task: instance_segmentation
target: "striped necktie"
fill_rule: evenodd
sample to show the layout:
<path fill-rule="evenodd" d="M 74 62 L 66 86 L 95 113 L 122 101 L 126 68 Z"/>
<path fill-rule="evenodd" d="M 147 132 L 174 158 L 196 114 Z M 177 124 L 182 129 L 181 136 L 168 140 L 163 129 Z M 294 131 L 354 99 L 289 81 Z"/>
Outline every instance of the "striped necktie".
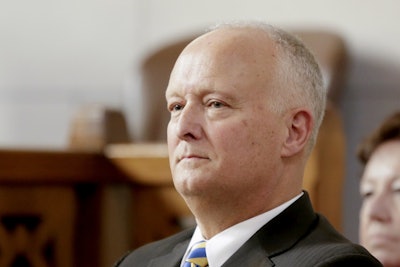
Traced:
<path fill-rule="evenodd" d="M 183 266 L 184 267 L 206 267 L 208 266 L 208 262 L 206 256 L 206 251 L 205 249 L 206 245 L 206 241 L 201 241 L 199 242 L 194 244 L 191 249 L 190 252 L 187 257 Z"/>

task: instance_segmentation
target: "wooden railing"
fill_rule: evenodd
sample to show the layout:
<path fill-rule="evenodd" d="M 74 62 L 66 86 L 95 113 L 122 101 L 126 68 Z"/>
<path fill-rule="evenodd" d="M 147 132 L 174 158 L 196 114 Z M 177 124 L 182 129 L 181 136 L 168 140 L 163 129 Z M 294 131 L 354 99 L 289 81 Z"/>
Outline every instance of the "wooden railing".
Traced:
<path fill-rule="evenodd" d="M 0 153 L 0 267 L 66 267 L 101 266 L 100 252 L 101 246 L 101 229 L 103 197 L 103 189 L 111 184 L 120 183 L 127 183 L 126 177 L 102 153 L 89 152 L 38 150 L 24 150 L 2 149 Z"/>

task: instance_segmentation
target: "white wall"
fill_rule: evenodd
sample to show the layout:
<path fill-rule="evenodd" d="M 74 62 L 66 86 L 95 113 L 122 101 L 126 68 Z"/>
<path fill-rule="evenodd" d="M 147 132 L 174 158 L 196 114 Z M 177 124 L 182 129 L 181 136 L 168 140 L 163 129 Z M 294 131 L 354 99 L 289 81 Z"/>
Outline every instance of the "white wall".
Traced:
<path fill-rule="evenodd" d="M 41 0 L 34 1 L 24 0 L 0 1 L 0 145 L 15 146 L 62 146 L 66 143 L 69 119 L 79 105 L 90 102 L 108 103 L 112 105 L 121 105 L 121 88 L 134 52 L 135 2 L 130 0 L 87 0 L 81 1 L 75 0 L 63 1 Z"/>
<path fill-rule="evenodd" d="M 125 101 L 126 91 L 138 86 L 135 68 L 142 56 L 174 38 L 203 28 L 218 21 L 247 18 L 264 20 L 285 27 L 310 27 L 327 28 L 341 33 L 346 40 L 350 55 L 349 79 L 340 104 L 345 125 L 348 144 L 346 187 L 344 197 L 345 233 L 350 239 L 357 241 L 359 199 L 357 186 L 361 168 L 354 157 L 355 147 L 364 134 L 373 129 L 387 114 L 400 107 L 400 20 L 398 13 L 400 2 L 393 0 L 349 0 L 345 1 L 321 0 L 288 1 L 254 0 L 243 1 L 233 0 L 207 1 L 149 0 L 86 0 L 80 1 L 21 0 L 0 2 L 0 146 L 34 146 L 61 147 L 66 144 L 69 121 L 76 107 L 85 103 L 98 102 L 121 107 L 131 102 Z"/>

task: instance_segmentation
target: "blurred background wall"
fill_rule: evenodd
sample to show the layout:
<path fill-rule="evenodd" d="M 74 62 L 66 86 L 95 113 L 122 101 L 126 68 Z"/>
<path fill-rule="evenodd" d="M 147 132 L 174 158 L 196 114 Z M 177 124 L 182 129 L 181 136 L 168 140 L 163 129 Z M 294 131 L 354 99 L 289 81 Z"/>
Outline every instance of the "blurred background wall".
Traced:
<path fill-rule="evenodd" d="M 393 0 L 349 0 L 345 1 L 315 0 L 290 1 L 254 0 L 242 1 L 234 0 L 206 1 L 152 0 L 38 0 L 34 1 L 22 0 L 4 1 L 0 1 L 0 147 L 22 147 L 63 148 L 67 143 L 70 120 L 78 108 L 85 104 L 98 103 L 126 110 L 130 125 L 141 116 L 140 105 L 133 105 L 132 98 L 137 97 L 132 91 L 140 84 L 136 69 L 142 58 L 164 44 L 220 21 L 236 19 L 259 19 L 287 28 L 329 29 L 342 35 L 349 51 L 350 63 L 348 79 L 340 100 L 340 111 L 343 117 L 347 141 L 347 166 L 344 196 L 344 234 L 354 241 L 358 240 L 358 213 L 360 202 L 358 195 L 358 178 L 361 173 L 361 168 L 354 156 L 355 147 L 364 135 L 371 130 L 392 111 L 400 108 L 400 20 L 398 13 L 400 2 Z"/>

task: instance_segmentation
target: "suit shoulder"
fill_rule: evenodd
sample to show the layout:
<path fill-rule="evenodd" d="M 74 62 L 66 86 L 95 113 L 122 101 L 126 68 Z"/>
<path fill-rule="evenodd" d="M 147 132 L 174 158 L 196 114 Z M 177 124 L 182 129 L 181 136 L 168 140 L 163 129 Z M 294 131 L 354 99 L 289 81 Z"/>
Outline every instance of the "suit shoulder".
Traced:
<path fill-rule="evenodd" d="M 298 242 L 293 251 L 302 252 L 297 255 L 298 263 L 312 259 L 315 261 L 313 266 L 376 266 L 382 266 L 365 248 L 350 241 L 337 231 L 333 227 L 323 216 L 318 215 L 317 225 L 311 232 Z M 309 248 L 306 253 L 303 249 L 300 249 L 305 247 Z M 298 266 L 302 266 L 300 263 Z"/>
<path fill-rule="evenodd" d="M 136 249 L 128 253 L 119 260 L 114 266 L 118 267 L 145 266 L 153 259 L 164 255 L 171 252 L 177 245 L 185 242 L 189 242 L 194 230 L 195 229 L 189 229 L 171 236 L 164 239 L 147 244 Z"/>
<path fill-rule="evenodd" d="M 317 266 L 322 267 L 333 267 L 338 266 L 336 267 L 349 266 L 353 266 L 374 267 L 382 267 L 382 264 L 375 258 L 371 255 L 362 253 L 357 253 L 353 254 L 349 253 L 342 255 L 338 254 L 330 258 L 325 259 L 318 264 Z"/>

